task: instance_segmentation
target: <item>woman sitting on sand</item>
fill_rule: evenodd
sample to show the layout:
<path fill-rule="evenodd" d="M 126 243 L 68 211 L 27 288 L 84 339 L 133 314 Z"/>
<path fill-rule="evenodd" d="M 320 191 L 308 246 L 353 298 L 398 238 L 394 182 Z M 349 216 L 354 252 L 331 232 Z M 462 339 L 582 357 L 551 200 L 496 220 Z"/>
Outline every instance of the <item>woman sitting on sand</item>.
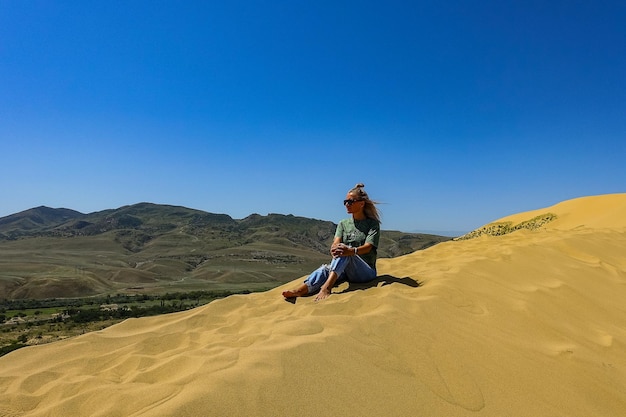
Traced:
<path fill-rule="evenodd" d="M 284 291 L 282 295 L 286 298 L 298 297 L 319 292 L 314 301 L 323 300 L 330 296 L 331 290 L 338 279 L 361 283 L 373 280 L 377 276 L 376 269 L 377 249 L 380 233 L 380 217 L 374 201 L 370 200 L 362 185 L 358 184 L 348 192 L 344 204 L 348 212 L 353 217 L 342 220 L 337 227 L 330 251 L 332 258 L 330 265 L 323 265 L 315 271 L 296 289 Z"/>

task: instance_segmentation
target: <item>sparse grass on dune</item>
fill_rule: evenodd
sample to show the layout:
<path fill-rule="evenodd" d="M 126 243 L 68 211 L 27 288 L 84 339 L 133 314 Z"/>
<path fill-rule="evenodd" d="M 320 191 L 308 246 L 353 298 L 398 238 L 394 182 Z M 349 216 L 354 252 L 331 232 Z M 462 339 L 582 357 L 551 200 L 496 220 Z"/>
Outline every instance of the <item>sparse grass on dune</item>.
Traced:
<path fill-rule="evenodd" d="M 458 240 L 463 240 L 472 239 L 483 235 L 492 236 L 499 236 L 511 233 L 520 230 L 535 230 L 540 228 L 557 218 L 556 214 L 547 212 L 524 221 L 517 223 L 510 221 L 497 222 L 491 223 L 455 239 Z"/>

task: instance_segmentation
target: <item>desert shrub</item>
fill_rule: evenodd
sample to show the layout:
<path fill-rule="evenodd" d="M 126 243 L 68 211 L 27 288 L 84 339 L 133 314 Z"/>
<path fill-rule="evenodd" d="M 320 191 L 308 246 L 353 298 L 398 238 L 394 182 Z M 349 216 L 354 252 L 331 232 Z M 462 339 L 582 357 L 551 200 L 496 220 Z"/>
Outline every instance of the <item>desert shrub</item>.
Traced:
<path fill-rule="evenodd" d="M 483 235 L 494 236 L 499 236 L 511 233 L 521 229 L 534 230 L 538 229 L 557 218 L 556 214 L 550 213 L 545 213 L 528 220 L 515 225 L 511 222 L 504 222 L 492 223 L 475 230 L 467 234 L 457 238 L 454 240 L 466 240 L 475 238 Z"/>

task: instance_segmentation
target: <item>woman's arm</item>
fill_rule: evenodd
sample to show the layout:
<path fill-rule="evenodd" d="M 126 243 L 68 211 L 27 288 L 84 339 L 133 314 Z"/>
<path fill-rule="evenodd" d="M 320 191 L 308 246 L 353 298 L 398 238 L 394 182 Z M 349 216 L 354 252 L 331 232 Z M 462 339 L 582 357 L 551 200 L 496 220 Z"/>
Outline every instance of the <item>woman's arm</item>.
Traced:
<path fill-rule="evenodd" d="M 341 255 L 336 255 L 335 253 L 338 249 L 342 243 L 341 242 L 341 237 L 335 237 L 331 245 L 330 252 L 331 256 L 336 257 L 334 256 L 339 256 Z"/>
<path fill-rule="evenodd" d="M 331 248 L 331 253 L 333 257 L 350 256 L 361 255 L 369 253 L 373 249 L 374 245 L 368 242 L 358 247 L 350 247 L 344 244 L 340 242 L 333 242 L 333 246 Z"/>

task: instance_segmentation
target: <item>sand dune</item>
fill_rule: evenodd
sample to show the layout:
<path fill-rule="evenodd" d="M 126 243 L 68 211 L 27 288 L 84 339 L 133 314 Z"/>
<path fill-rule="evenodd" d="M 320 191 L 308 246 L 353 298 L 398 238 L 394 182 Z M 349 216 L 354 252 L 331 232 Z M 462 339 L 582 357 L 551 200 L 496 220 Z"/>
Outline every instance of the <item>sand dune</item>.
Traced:
<path fill-rule="evenodd" d="M 0 416 L 617 416 L 626 414 L 626 193 L 575 199 L 544 209 L 518 214 L 497 221 L 518 224 L 551 212 L 555 217 L 537 229 L 522 229 L 500 236 L 448 242 L 404 257 L 379 260 L 380 281 L 368 286 L 339 285 L 329 299 L 318 304 L 306 297 L 293 304 L 281 300 L 282 287 L 263 293 L 229 297 L 187 312 L 158 317 L 129 320 L 106 330 L 48 345 L 25 348 L 0 358 Z"/>

